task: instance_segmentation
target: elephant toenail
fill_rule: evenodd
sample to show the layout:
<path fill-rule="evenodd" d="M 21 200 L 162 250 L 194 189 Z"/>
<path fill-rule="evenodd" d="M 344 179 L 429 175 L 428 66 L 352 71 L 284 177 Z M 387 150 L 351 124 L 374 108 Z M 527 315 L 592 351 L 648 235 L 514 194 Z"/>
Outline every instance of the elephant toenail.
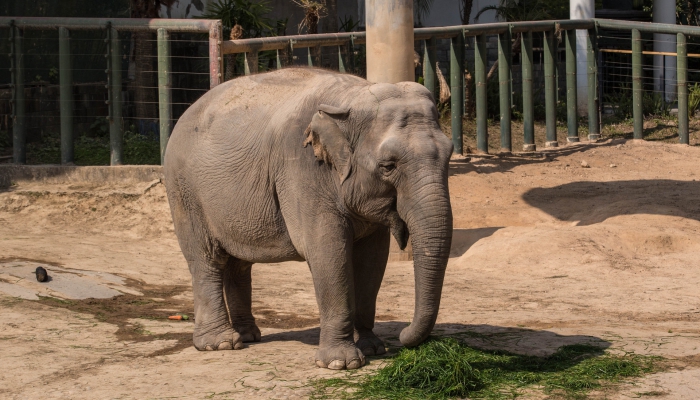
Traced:
<path fill-rule="evenodd" d="M 241 341 L 234 343 L 234 350 L 239 350 L 244 348 L 244 343 Z"/>
<path fill-rule="evenodd" d="M 361 367 L 361 366 L 365 364 L 359 359 L 353 359 L 347 364 L 347 368 L 348 370 L 352 369 L 356 369 Z"/>
<path fill-rule="evenodd" d="M 212 345 L 206 345 L 204 349 L 204 350 L 209 351 L 213 351 L 214 349 Z"/>
<path fill-rule="evenodd" d="M 370 356 L 375 355 L 375 350 L 371 347 L 365 347 L 361 349 L 362 353 L 366 356 Z"/>
<path fill-rule="evenodd" d="M 334 370 L 341 370 L 345 368 L 345 362 L 341 360 L 332 360 L 329 365 L 328 363 L 328 368 Z"/>
<path fill-rule="evenodd" d="M 326 368 L 327 366 L 324 362 L 320 360 L 316 360 L 316 362 L 315 362 L 318 367 L 322 368 Z"/>
<path fill-rule="evenodd" d="M 219 350 L 231 350 L 232 348 L 231 342 L 229 341 L 224 341 L 220 343 L 219 344 L 217 348 Z"/>

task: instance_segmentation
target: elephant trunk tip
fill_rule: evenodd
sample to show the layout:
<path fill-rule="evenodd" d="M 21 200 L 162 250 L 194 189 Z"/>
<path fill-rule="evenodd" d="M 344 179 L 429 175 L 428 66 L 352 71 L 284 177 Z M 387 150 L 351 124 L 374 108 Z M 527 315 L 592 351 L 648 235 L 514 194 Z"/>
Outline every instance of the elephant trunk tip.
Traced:
<path fill-rule="evenodd" d="M 414 347 L 419 345 L 426 340 L 431 330 L 432 329 L 424 330 L 422 331 L 426 333 L 419 332 L 419 330 L 415 328 L 413 323 L 402 330 L 399 337 L 400 341 L 404 346 L 409 347 Z"/>

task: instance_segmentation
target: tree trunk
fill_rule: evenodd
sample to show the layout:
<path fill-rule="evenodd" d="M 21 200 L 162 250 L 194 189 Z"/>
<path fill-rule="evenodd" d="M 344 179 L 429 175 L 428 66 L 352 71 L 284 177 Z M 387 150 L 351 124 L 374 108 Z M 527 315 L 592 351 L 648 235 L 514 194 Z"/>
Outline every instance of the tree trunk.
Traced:
<path fill-rule="evenodd" d="M 324 20 L 322 25 L 323 33 L 334 33 L 338 32 L 339 26 L 337 10 L 337 0 L 326 0 L 326 4 L 327 14 Z"/>
<path fill-rule="evenodd" d="M 475 114 L 475 109 L 474 94 L 472 89 L 473 81 L 473 76 L 465 64 L 464 80 L 465 84 L 464 101 L 465 99 L 464 112 L 467 118 L 474 118 Z M 471 13 L 473 4 L 473 0 L 463 0 L 461 4 L 461 20 L 463 25 L 468 25 L 471 17 Z"/>
<path fill-rule="evenodd" d="M 339 23 L 337 11 L 337 0 L 326 0 L 327 15 L 323 18 L 322 25 L 323 33 L 336 33 L 339 29 Z M 322 48 L 324 56 L 322 58 L 325 63 L 321 66 L 334 70 L 338 70 L 338 47 L 334 46 Z"/>
<path fill-rule="evenodd" d="M 519 32 L 516 36 L 511 48 L 511 54 L 515 54 L 519 52 L 521 49 L 521 45 L 520 34 Z M 492 66 L 487 75 L 487 82 L 490 80 L 497 70 L 499 62 L 497 59 L 494 64 Z"/>

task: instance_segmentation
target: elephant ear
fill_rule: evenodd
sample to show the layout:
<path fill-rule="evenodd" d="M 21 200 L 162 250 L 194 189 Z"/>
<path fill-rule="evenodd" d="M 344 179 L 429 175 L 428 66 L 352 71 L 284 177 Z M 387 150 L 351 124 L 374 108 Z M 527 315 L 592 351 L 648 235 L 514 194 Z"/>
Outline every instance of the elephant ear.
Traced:
<path fill-rule="evenodd" d="M 350 174 L 351 170 L 350 159 L 352 155 L 352 151 L 348 141 L 338 125 L 336 121 L 346 118 L 349 112 L 347 109 L 342 109 L 322 104 L 314 115 L 311 122 L 304 133 L 305 135 L 304 147 L 311 143 L 316 159 L 332 166 L 339 175 L 342 184 Z"/>

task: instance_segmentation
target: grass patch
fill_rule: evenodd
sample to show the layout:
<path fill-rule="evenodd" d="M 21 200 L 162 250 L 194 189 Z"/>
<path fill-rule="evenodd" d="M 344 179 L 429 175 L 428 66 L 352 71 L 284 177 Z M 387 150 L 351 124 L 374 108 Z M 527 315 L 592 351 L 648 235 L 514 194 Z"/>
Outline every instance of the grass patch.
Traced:
<path fill-rule="evenodd" d="M 497 399 L 518 397 L 525 390 L 539 389 L 546 393 L 569 398 L 583 398 L 588 391 L 600 388 L 607 384 L 621 381 L 626 378 L 637 377 L 659 370 L 660 357 L 638 355 L 631 353 L 620 355 L 611 354 L 596 346 L 584 345 L 571 345 L 562 347 L 548 357 L 519 355 L 501 351 L 489 351 L 471 347 L 453 338 L 432 338 L 417 348 L 403 348 L 381 368 L 366 375 L 349 373 L 345 378 L 319 379 L 313 382 L 314 392 L 311 398 L 374 399 L 423 399 L 476 398 Z"/>

